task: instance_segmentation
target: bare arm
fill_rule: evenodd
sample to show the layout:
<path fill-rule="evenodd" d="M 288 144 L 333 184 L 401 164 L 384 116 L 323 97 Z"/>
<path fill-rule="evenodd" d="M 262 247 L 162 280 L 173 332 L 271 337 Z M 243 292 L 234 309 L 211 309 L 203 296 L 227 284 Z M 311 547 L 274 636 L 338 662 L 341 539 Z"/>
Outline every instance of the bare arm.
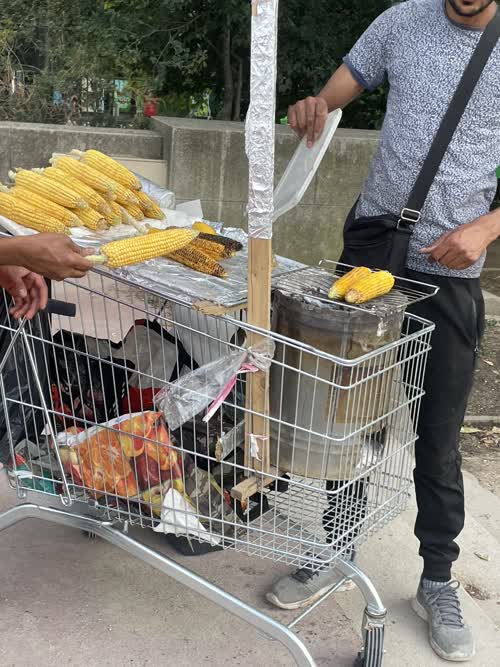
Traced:
<path fill-rule="evenodd" d="M 347 66 L 343 63 L 335 72 L 317 97 L 309 97 L 298 102 L 289 108 L 288 116 L 290 125 L 301 138 L 307 134 L 308 146 L 312 146 L 322 133 L 328 113 L 336 109 L 342 109 L 362 94 L 364 89 L 354 78 Z"/>

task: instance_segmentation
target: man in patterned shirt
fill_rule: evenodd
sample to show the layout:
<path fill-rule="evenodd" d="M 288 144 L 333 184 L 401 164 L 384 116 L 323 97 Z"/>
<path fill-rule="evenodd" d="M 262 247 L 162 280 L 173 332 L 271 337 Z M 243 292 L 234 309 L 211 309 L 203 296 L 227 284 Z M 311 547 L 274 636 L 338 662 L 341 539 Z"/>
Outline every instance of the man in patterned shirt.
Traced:
<path fill-rule="evenodd" d="M 416 447 L 415 485 L 418 508 L 415 533 L 420 542 L 423 571 L 413 609 L 428 622 L 431 647 L 444 659 L 461 662 L 474 656 L 474 643 L 470 628 L 463 621 L 457 590 L 459 584 L 451 580 L 451 566 L 460 553 L 455 540 L 464 525 L 464 496 L 459 447 L 459 435 L 471 386 L 477 351 L 484 325 L 484 306 L 479 279 L 488 246 L 500 236 L 500 210 L 489 213 L 496 187 L 495 171 L 500 159 L 500 44 L 496 45 L 450 143 L 411 238 L 406 264 L 407 277 L 439 286 L 439 295 L 417 305 L 413 311 L 436 324 L 427 370 Z M 312 145 L 321 134 L 328 112 L 346 106 L 365 90 L 373 90 L 388 79 L 390 88 L 386 115 L 377 151 L 357 205 L 356 216 L 396 215 L 403 209 L 441 121 L 483 31 L 498 11 L 494 0 L 406 0 L 383 13 L 363 35 L 319 95 L 299 102 L 289 109 L 290 125 Z M 312 571 L 304 568 L 278 581 L 267 596 L 271 602 L 288 610 L 308 605 L 329 590 L 340 579 L 335 570 Z"/>

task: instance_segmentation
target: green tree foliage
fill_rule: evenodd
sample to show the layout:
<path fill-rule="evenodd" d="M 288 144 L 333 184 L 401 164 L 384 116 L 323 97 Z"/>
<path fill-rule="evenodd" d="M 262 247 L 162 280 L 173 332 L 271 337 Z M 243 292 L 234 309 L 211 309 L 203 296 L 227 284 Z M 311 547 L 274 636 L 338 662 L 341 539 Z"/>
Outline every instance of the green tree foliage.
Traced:
<path fill-rule="evenodd" d="M 82 95 L 82 80 L 86 82 L 95 106 L 104 95 L 109 101 L 114 78 L 126 78 L 136 99 L 149 93 L 167 100 L 177 99 L 181 110 L 185 99 L 209 89 L 213 91 L 213 110 L 218 117 L 237 120 L 244 117 L 248 101 L 250 32 L 249 3 L 244 0 L 77 0 L 12 0 L 0 4 L 0 119 L 66 121 L 71 109 L 63 111 L 52 104 L 52 91 L 60 91 L 65 99 Z M 385 0 L 281 0 L 278 87 L 278 114 L 283 115 L 290 103 L 301 97 L 318 91 L 363 30 L 389 3 Z M 383 116 L 386 92 L 378 91 L 356 103 L 345 115 L 345 124 L 361 127 L 378 127 Z M 12 95 L 13 72 L 23 71 L 26 84 Z"/>

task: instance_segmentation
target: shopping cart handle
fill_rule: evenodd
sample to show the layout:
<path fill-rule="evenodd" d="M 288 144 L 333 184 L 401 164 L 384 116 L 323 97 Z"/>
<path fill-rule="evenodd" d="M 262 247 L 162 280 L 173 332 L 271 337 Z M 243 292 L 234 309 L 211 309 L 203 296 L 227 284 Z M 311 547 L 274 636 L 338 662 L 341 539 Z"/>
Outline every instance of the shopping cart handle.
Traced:
<path fill-rule="evenodd" d="M 54 299 L 49 299 L 46 307 L 44 310 L 45 313 L 53 315 L 57 315 L 71 317 L 75 317 L 76 313 L 76 306 L 75 304 L 62 301 Z"/>

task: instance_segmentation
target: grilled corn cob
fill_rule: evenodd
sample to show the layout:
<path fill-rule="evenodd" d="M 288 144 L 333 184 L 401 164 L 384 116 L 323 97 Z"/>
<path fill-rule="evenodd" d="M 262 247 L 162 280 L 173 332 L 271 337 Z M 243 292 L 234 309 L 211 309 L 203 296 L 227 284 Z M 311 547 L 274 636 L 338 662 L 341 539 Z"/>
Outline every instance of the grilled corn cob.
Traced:
<path fill-rule="evenodd" d="M 197 221 L 193 224 L 192 228 L 201 233 L 212 235 L 216 235 L 217 234 L 215 230 L 209 225 L 206 223 L 202 221 Z"/>
<path fill-rule="evenodd" d="M 152 234 L 148 234 L 134 238 L 115 241 L 102 246 L 100 255 L 87 257 L 95 263 L 105 263 L 112 268 L 118 268 L 138 263 L 170 254 L 188 245 L 195 238 L 196 232 L 186 229 L 172 229 Z"/>
<path fill-rule="evenodd" d="M 79 180 L 100 193 L 107 200 L 112 200 L 116 199 L 116 182 L 90 167 L 73 158 L 66 156 L 59 156 L 53 155 L 50 162 L 53 166 L 64 171 L 73 177 Z"/>
<path fill-rule="evenodd" d="M 9 177 L 18 185 L 29 190 L 34 192 L 40 196 L 50 200 L 59 205 L 71 209 L 84 209 L 88 207 L 88 203 L 74 191 L 62 184 L 56 183 L 50 179 L 32 171 L 22 169 L 16 172 L 9 172 Z"/>
<path fill-rule="evenodd" d="M 94 231 L 104 231 L 107 227 L 107 222 L 104 216 L 93 209 L 89 207 L 89 209 L 84 210 L 77 213 L 78 217 L 85 227 Z"/>
<path fill-rule="evenodd" d="M 373 299 L 384 295 L 391 291 L 394 285 L 395 280 L 391 273 L 387 271 L 377 271 L 357 281 L 346 294 L 345 299 L 349 304 L 361 304 Z"/>
<path fill-rule="evenodd" d="M 218 277 L 223 278 L 227 277 L 227 274 L 223 267 L 215 260 L 190 245 L 167 255 L 167 257 L 199 272 Z"/>
<path fill-rule="evenodd" d="M 59 183 L 66 185 L 86 200 L 89 205 L 100 213 L 105 216 L 111 214 L 111 209 L 109 203 L 94 189 L 85 183 L 80 179 L 76 178 L 60 168 L 50 167 L 40 171 L 46 176 Z"/>
<path fill-rule="evenodd" d="M 53 202 L 48 200 L 29 190 L 18 186 L 9 189 L 1 185 L 0 191 L 10 194 L 18 200 L 27 204 L 42 214 L 45 214 L 52 218 L 61 222 L 67 227 L 75 227 L 82 226 L 81 222 L 75 213 Z"/>
<path fill-rule="evenodd" d="M 371 274 L 371 270 L 366 267 L 356 267 L 351 270 L 334 282 L 329 292 L 328 297 L 331 299 L 343 299 L 355 282 Z"/>
<path fill-rule="evenodd" d="M 122 205 L 123 207 L 135 220 L 140 221 L 144 219 L 144 214 L 142 210 L 139 205 L 132 204 L 128 203 L 126 203 Z"/>
<path fill-rule="evenodd" d="M 40 232 L 51 232 L 64 234 L 68 234 L 68 229 L 63 223 L 40 212 L 25 202 L 19 200 L 18 198 L 6 193 L 0 192 L 0 214 L 21 225 Z"/>
<path fill-rule="evenodd" d="M 165 215 L 157 203 L 148 195 L 142 191 L 137 191 L 135 193 L 139 201 L 139 205 L 144 213 L 146 217 L 154 219 L 163 220 L 165 217 Z"/>
<path fill-rule="evenodd" d="M 93 149 L 83 152 L 76 150 L 71 151 L 71 154 L 79 158 L 85 164 L 102 173 L 127 188 L 138 191 L 141 190 L 141 184 L 138 178 L 128 169 L 112 158 L 101 152 Z"/>
<path fill-rule="evenodd" d="M 200 239 L 220 244 L 226 247 L 226 249 L 232 252 L 237 252 L 242 250 L 243 246 L 240 242 L 229 237 L 217 234 L 216 236 L 206 233 L 200 233 L 199 237 Z"/>
<path fill-rule="evenodd" d="M 234 251 L 227 249 L 224 245 L 214 242 L 203 239 L 196 238 L 193 242 L 194 247 L 209 256 L 216 260 L 227 258 L 233 256 Z"/>

